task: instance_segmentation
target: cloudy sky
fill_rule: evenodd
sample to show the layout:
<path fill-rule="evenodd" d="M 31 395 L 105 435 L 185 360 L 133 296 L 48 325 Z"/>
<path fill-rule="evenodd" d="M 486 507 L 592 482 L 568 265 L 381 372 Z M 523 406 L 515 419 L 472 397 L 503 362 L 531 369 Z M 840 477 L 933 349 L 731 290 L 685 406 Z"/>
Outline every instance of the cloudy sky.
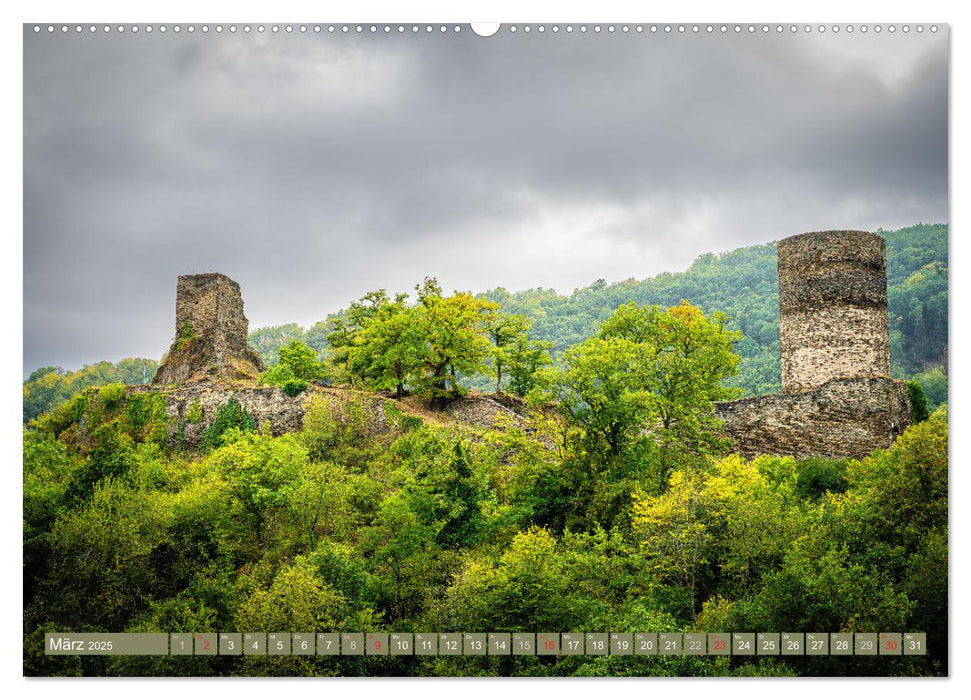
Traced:
<path fill-rule="evenodd" d="M 420 33 L 249 33 L 36 34 L 24 28 L 24 372 L 49 363 L 73 369 L 90 362 L 134 356 L 159 358 L 173 338 L 176 276 L 218 270 L 240 282 L 251 328 L 295 321 L 307 326 L 375 288 L 407 292 L 425 276 L 437 276 L 445 290 L 550 287 L 566 293 L 600 278 L 613 281 L 685 269 L 696 256 L 820 229 L 894 227 L 947 220 L 947 31 L 916 33 L 735 34 L 595 33 L 536 32 L 477 37 L 469 31 Z"/>

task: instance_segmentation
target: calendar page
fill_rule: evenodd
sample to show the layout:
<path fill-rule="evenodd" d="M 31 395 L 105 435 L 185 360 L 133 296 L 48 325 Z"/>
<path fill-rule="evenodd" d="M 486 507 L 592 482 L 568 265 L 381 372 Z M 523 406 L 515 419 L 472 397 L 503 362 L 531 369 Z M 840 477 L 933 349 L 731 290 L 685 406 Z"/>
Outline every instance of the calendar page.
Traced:
<path fill-rule="evenodd" d="M 942 23 L 344 23 L 285 22 L 31 23 L 23 24 L 23 670 L 24 676 L 771 677 L 948 677 L 948 181 L 949 25 Z"/>

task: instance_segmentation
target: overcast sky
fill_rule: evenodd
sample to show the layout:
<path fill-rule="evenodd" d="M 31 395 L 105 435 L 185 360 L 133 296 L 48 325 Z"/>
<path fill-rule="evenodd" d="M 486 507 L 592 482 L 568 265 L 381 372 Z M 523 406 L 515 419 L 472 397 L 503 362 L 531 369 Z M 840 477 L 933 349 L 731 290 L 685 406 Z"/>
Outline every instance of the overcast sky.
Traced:
<path fill-rule="evenodd" d="M 295 321 L 307 326 L 371 290 L 408 291 L 425 276 L 437 276 L 446 291 L 551 287 L 566 293 L 600 278 L 613 281 L 685 269 L 695 257 L 812 230 L 889 228 L 947 220 L 947 33 L 761 34 L 550 33 L 442 33 L 237 34 L 36 33 L 24 31 L 24 372 L 49 363 L 72 369 L 103 359 L 162 356 L 173 335 L 176 276 L 217 270 L 240 282 L 251 329 Z"/>

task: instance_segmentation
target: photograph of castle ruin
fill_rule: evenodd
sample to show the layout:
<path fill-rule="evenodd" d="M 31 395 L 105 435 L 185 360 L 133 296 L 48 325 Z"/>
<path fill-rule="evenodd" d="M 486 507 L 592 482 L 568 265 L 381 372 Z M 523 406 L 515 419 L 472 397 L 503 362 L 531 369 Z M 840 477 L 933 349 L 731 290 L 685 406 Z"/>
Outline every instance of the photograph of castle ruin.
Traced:
<path fill-rule="evenodd" d="M 23 672 L 25 676 L 543 676 L 948 677 L 948 27 L 944 25 L 736 26 L 509 24 L 487 38 L 465 25 L 192 25 L 24 26 Z M 47 639 L 98 633 L 155 634 L 169 653 L 50 653 Z"/>

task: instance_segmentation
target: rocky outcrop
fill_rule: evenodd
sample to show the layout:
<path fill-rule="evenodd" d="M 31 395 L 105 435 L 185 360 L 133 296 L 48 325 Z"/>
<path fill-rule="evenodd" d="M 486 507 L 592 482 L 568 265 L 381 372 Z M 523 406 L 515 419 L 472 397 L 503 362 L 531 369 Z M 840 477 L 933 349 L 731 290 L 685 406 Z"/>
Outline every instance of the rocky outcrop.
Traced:
<path fill-rule="evenodd" d="M 522 427 L 526 425 L 525 413 L 521 406 L 508 398 L 472 395 L 459 398 L 449 403 L 444 410 L 448 415 L 462 423 L 489 430 L 504 424 L 516 425 Z M 520 411 L 513 410 L 520 406 Z"/>
<path fill-rule="evenodd" d="M 177 283 L 175 339 L 153 380 L 154 385 L 179 385 L 212 380 L 256 380 L 265 367 L 258 353 L 248 346 L 248 321 L 244 314 L 240 286 L 222 273 L 205 274 L 180 276 Z"/>
<path fill-rule="evenodd" d="M 324 402 L 328 417 L 339 423 L 355 422 L 369 435 L 380 435 L 400 427 L 402 415 L 439 425 L 451 424 L 487 430 L 510 424 L 529 429 L 529 423 L 524 414 L 511 409 L 489 396 L 473 395 L 454 400 L 444 411 L 431 411 L 420 402 L 416 405 L 413 400 L 401 401 L 377 394 L 350 389 L 313 384 L 304 392 L 293 398 L 275 386 L 237 386 L 206 382 L 198 382 L 176 387 L 133 385 L 127 387 L 127 395 L 150 393 L 164 397 L 170 443 L 177 447 L 199 448 L 204 431 L 215 419 L 218 409 L 232 399 L 236 400 L 253 419 L 257 430 L 266 430 L 276 436 L 301 430 L 307 413 L 315 401 Z M 509 400 L 513 408 L 522 408 L 521 403 Z"/>

